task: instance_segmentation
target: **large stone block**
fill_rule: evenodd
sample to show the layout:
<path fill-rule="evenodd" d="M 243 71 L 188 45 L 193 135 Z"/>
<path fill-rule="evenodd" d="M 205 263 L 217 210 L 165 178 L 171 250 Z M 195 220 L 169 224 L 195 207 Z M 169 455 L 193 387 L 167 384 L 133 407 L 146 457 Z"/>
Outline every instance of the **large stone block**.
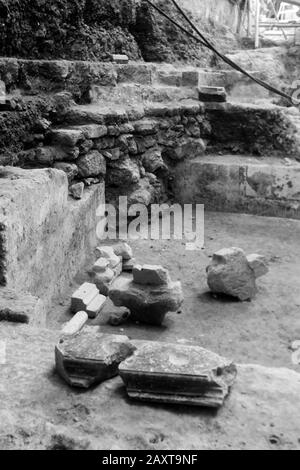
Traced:
<path fill-rule="evenodd" d="M 131 310 L 131 319 L 144 323 L 158 325 L 163 323 L 165 316 L 168 312 L 175 312 L 179 309 L 183 302 L 183 295 L 180 282 L 170 282 L 165 285 L 140 285 L 133 282 L 133 276 L 123 274 L 115 280 L 109 290 L 108 295 L 115 305 L 120 307 L 124 306 Z"/>
<path fill-rule="evenodd" d="M 132 354 L 135 349 L 126 336 L 100 334 L 97 327 L 86 328 L 74 336 L 66 337 L 62 338 L 55 349 L 56 367 L 58 373 L 68 384 L 74 387 L 83 388 L 87 389 L 93 385 L 98 384 L 117 375 L 118 373 L 118 367 L 121 362 Z"/>
<path fill-rule="evenodd" d="M 145 401 L 183 405 L 188 405 L 217 408 L 222 406 L 237 376 L 237 368 L 232 362 L 200 347 L 161 343 L 157 342 L 136 341 L 137 350 L 132 356 L 119 365 L 120 374 L 126 386 L 127 392 L 131 398 Z"/>

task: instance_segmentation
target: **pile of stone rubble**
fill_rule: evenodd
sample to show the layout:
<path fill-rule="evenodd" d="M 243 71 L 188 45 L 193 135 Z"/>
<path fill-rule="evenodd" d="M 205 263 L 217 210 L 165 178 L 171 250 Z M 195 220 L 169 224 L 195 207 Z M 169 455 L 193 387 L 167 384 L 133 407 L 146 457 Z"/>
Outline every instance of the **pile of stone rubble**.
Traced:
<path fill-rule="evenodd" d="M 89 273 L 92 282 L 86 282 L 72 295 L 71 308 L 75 315 L 63 328 L 60 340 L 55 349 L 57 371 L 64 380 L 73 387 L 88 388 L 120 374 L 128 393 L 131 398 L 144 401 L 203 406 L 217 408 L 222 406 L 236 378 L 237 369 L 234 363 L 200 347 L 177 344 L 131 340 L 127 336 L 103 334 L 98 327 L 85 325 L 88 319 L 97 317 L 108 303 L 113 303 L 115 309 L 108 321 L 113 325 L 118 325 L 130 319 L 136 322 L 161 326 L 167 312 L 178 312 L 183 304 L 183 296 L 181 283 L 172 281 L 168 271 L 161 266 L 146 265 L 142 266 L 135 263 L 132 250 L 126 242 L 111 246 L 98 247 L 96 253 L 97 259 Z M 214 294 L 230 295 L 240 300 L 251 300 L 257 291 L 256 279 L 268 272 L 266 261 L 260 254 L 247 256 L 242 249 L 230 248 L 215 253 L 207 270 L 208 285 Z"/>

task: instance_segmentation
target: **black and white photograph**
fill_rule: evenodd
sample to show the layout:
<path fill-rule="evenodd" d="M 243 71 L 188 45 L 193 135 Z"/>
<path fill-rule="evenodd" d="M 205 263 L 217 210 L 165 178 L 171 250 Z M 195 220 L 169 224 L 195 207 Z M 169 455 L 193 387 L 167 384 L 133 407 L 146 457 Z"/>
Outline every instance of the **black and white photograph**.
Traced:
<path fill-rule="evenodd" d="M 201 465 L 203 451 L 300 451 L 300 0 L 0 0 L 0 451 L 93 451 L 94 465 L 134 467 L 141 465 Z"/>

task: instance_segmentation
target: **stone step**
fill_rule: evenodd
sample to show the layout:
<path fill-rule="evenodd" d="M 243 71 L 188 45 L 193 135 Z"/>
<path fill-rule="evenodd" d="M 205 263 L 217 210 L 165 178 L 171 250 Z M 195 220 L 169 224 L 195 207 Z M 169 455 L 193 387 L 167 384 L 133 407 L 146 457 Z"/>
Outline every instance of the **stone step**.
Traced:
<path fill-rule="evenodd" d="M 158 85 L 151 85 L 124 84 L 116 87 L 106 87 L 94 85 L 91 88 L 91 98 L 93 103 L 102 102 L 102 103 L 119 104 L 141 103 L 154 102 L 164 102 L 179 101 L 185 99 L 198 99 L 197 87 L 182 87 Z"/>
<path fill-rule="evenodd" d="M 204 204 L 207 210 L 255 214 L 260 215 L 300 219 L 300 163 L 271 157 L 261 158 L 243 156 L 223 155 L 209 155 L 185 161 L 174 169 L 173 190 L 178 202 L 186 204 L 191 203 Z"/>

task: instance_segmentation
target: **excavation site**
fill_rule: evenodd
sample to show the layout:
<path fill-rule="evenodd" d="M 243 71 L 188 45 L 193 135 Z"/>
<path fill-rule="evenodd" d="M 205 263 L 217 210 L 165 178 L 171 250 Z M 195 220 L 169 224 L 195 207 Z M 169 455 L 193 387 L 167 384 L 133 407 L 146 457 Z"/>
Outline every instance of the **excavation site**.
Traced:
<path fill-rule="evenodd" d="M 137 466 L 137 451 L 146 451 L 151 464 L 196 463 L 202 450 L 300 450 L 300 0 L 287 1 L 265 0 L 0 0 L 0 450 L 98 450 L 98 463 Z"/>

